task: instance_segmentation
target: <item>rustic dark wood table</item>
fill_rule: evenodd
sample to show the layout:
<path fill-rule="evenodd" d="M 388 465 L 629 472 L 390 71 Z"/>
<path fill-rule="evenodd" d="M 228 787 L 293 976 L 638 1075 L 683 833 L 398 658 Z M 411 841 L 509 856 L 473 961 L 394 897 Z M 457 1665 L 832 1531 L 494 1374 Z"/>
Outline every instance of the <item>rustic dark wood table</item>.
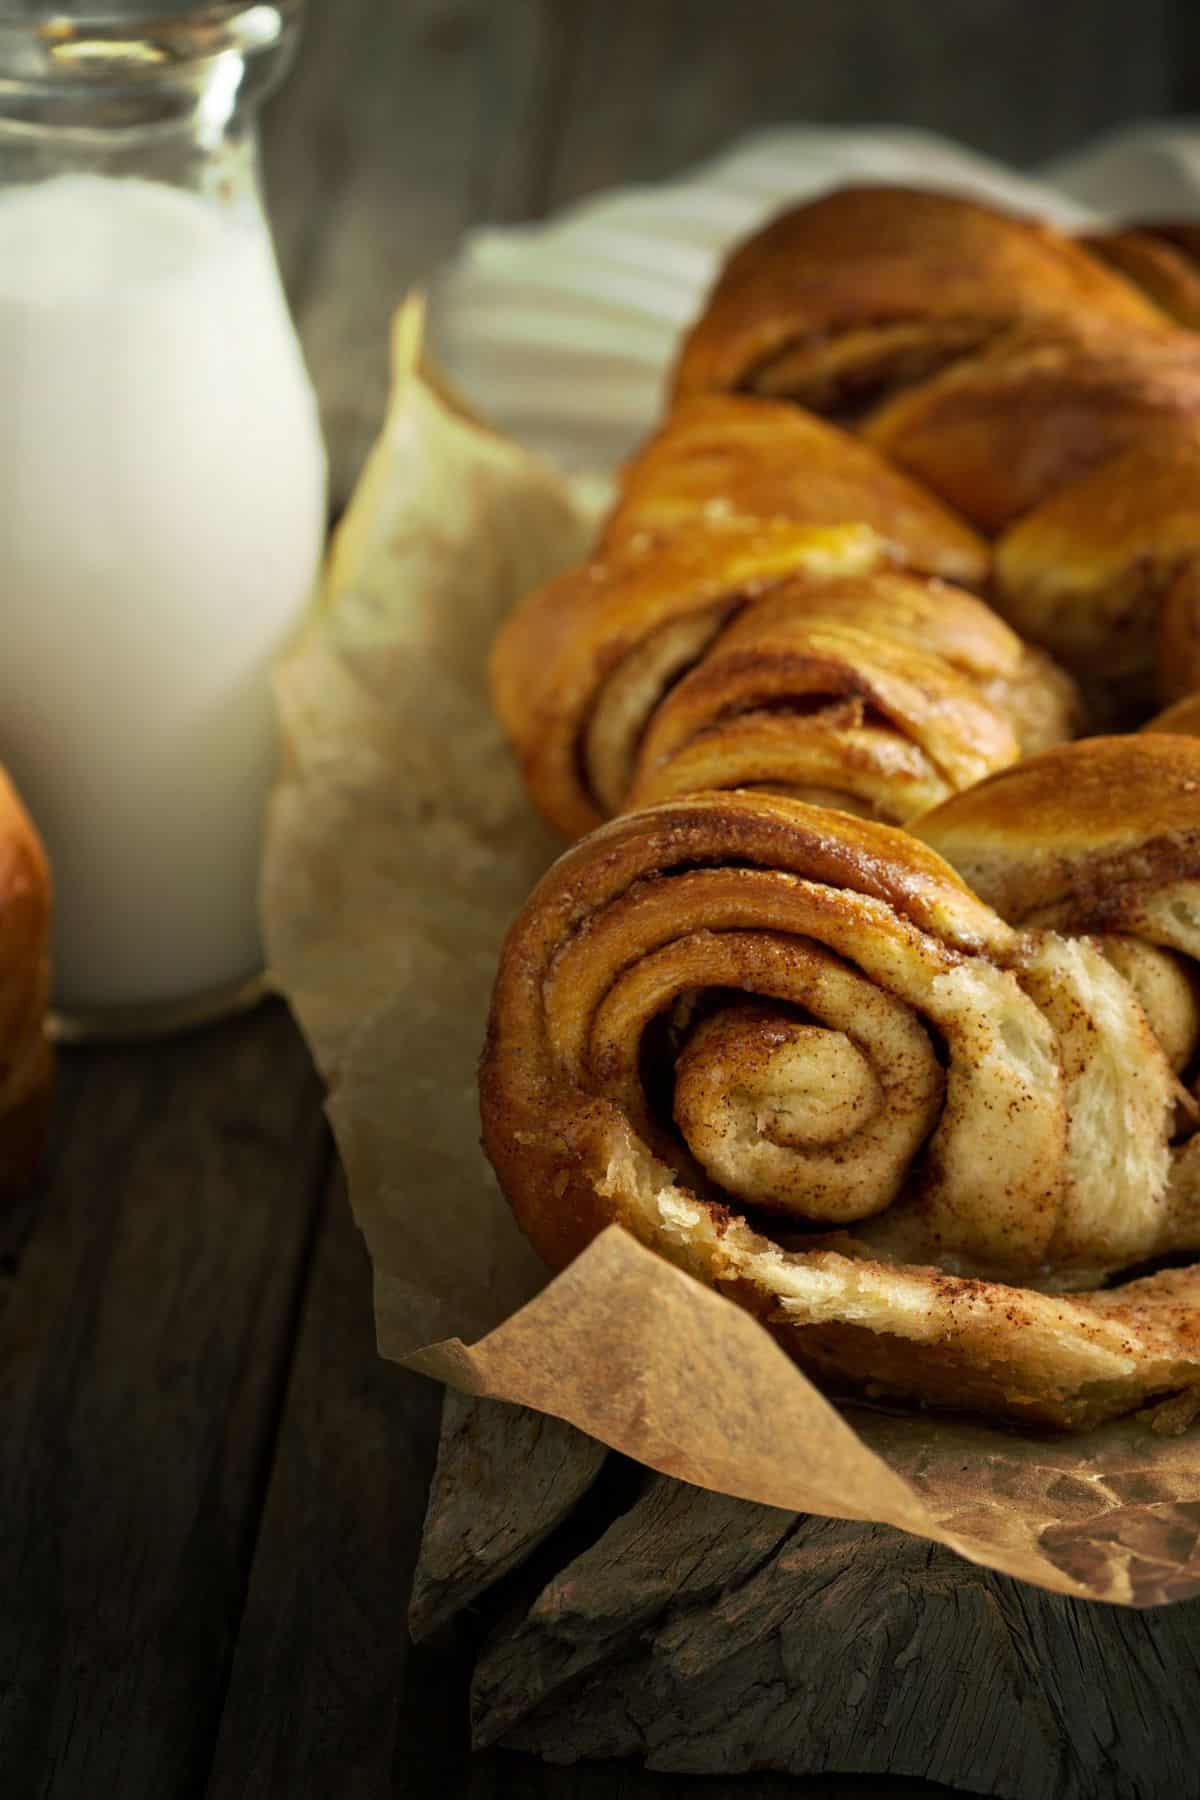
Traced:
<path fill-rule="evenodd" d="M 412 1654 L 403 1619 L 437 1433 L 440 1393 L 375 1357 L 368 1263 L 350 1215 L 308 1057 L 282 1005 L 163 1046 L 64 1052 L 53 1145 L 41 1188 L 0 1226 L 0 1795 L 139 1799 L 236 1796 L 666 1795 L 697 1784 L 610 1768 L 550 1769 L 506 1752 L 465 1755 L 466 1669 L 458 1653 Z M 1053 6 L 983 0 L 759 0 L 739 7 L 689 0 L 315 0 L 301 60 L 267 121 L 268 182 L 285 271 L 321 397 L 332 451 L 335 499 L 344 498 L 383 403 L 385 324 L 394 301 L 477 221 L 535 216 L 599 186 L 666 175 L 753 125 L 793 118 L 919 122 L 1030 163 L 1113 123 L 1175 109 L 1195 98 L 1192 9 L 1163 0 L 1060 0 Z M 708 1796 L 917 1794 L 945 1790 L 852 1778 L 798 1784 L 768 1777 L 700 1784 Z"/>

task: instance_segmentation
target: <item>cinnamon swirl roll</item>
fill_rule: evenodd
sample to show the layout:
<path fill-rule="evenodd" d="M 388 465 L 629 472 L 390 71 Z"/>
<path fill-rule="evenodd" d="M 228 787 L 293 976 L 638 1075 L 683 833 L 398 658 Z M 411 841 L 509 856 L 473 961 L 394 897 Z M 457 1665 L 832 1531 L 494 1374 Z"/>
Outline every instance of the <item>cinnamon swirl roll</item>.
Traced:
<path fill-rule="evenodd" d="M 618 819 L 566 853 L 544 879 L 511 931 L 500 966 L 481 1077 L 484 1143 L 521 1225 L 549 1264 L 561 1267 L 611 1222 L 755 1313 L 801 1363 L 837 1384 L 1071 1426 L 1086 1425 L 1200 1381 L 1200 1339 L 1189 1276 L 1160 1276 L 1113 1291 L 1064 1294 L 1174 1244 L 1200 1245 L 1200 1224 L 1163 1184 L 1130 1222 L 1104 1186 L 1122 1156 L 1165 1165 L 1176 1078 L 1126 977 L 1081 938 L 1016 930 L 969 890 L 940 857 L 908 833 L 780 796 L 706 793 Z M 1109 1069 L 1071 1009 L 1087 1003 L 1092 1026 L 1113 1006 L 1140 1058 L 1148 1097 L 1118 1089 L 1127 1112 L 1095 1171 L 1082 1166 L 1094 1109 L 1110 1105 Z"/>
<path fill-rule="evenodd" d="M 903 822 L 993 770 L 1071 734 L 1080 713 L 1074 686 L 1046 657 L 1029 650 L 979 601 L 946 583 L 881 571 L 855 580 L 787 583 L 741 613 L 722 632 L 700 663 L 665 695 L 644 731 L 626 804 L 635 806 L 701 789 L 762 787 L 890 822 Z"/>
<path fill-rule="evenodd" d="M 735 518 L 701 532 L 682 527 L 641 539 L 555 579 L 528 597 L 503 627 L 493 648 L 491 669 L 494 706 L 519 759 L 534 801 L 549 823 L 568 836 L 579 836 L 622 807 L 631 784 L 638 750 L 647 722 L 665 691 L 702 657 L 728 620 L 759 596 L 800 572 L 833 575 L 864 573 L 884 565 L 885 548 L 869 527 L 850 525 L 821 530 L 784 521 Z"/>
<path fill-rule="evenodd" d="M 514 613 L 495 644 L 492 667 L 494 701 L 540 811 L 564 835 L 579 835 L 631 803 L 696 787 L 766 786 L 900 822 L 1023 752 L 1071 734 L 1080 715 L 1073 684 L 1040 653 L 1030 651 L 979 599 L 946 581 L 895 571 L 878 534 L 864 523 L 819 527 L 735 517 L 694 529 L 684 523 L 618 540 L 614 548 L 536 592 Z"/>

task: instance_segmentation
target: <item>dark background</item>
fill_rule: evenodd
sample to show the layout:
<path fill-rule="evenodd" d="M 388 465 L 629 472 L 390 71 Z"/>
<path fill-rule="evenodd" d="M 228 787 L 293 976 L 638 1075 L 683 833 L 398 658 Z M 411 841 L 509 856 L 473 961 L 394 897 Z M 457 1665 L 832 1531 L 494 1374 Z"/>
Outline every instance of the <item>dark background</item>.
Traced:
<path fill-rule="evenodd" d="M 900 122 L 943 132 L 986 152 L 1029 167 L 1123 124 L 1200 108 L 1200 2 L 1164 0 L 310 0 L 308 33 L 289 86 L 270 109 L 266 132 L 269 187 L 286 276 L 333 441 L 336 490 L 342 492 L 375 421 L 387 314 L 404 287 L 447 254 L 471 223 L 529 219 L 614 183 L 658 180 L 725 146 L 742 132 L 781 121 Z"/>

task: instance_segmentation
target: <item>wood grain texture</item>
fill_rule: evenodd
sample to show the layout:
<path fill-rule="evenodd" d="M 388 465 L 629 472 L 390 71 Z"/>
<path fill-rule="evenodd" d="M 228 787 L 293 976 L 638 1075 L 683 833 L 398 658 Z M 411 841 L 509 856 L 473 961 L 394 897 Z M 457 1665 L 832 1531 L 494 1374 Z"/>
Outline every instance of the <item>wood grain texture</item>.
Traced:
<path fill-rule="evenodd" d="M 56 1144 L 31 1230 L 0 1291 L 0 1790 L 4 1795 L 179 1794 L 192 1792 L 207 1763 L 241 1605 L 299 1282 L 327 1148 L 315 1081 L 296 1031 L 280 1006 L 154 1050 L 79 1051 L 65 1056 Z"/>
<path fill-rule="evenodd" d="M 560 1420 L 512 1405 L 481 1406 L 450 1389 L 445 1396 L 436 1469 L 433 1476 L 409 1609 L 409 1631 L 416 1642 L 433 1636 L 470 1606 L 475 1598 L 524 1561 L 572 1511 L 594 1483 L 607 1457 L 605 1448 Z M 519 1479 L 508 1479 L 509 1472 L 520 1469 Z"/>
<path fill-rule="evenodd" d="M 732 1778 L 768 1768 L 808 1777 L 832 1771 L 900 1775 L 1012 1800 L 1165 1800 L 1188 1791 L 1200 1745 L 1200 1725 L 1190 1701 L 1200 1667 L 1200 1602 L 1142 1613 L 1071 1602 L 976 1568 L 943 1549 L 889 1529 L 806 1517 L 729 1499 L 642 1471 L 635 1490 L 605 1474 L 586 1504 L 591 1514 L 584 1544 L 565 1531 L 552 1541 L 524 1596 L 507 1598 L 477 1663 L 472 1685 L 472 1741 L 529 1751 L 557 1765 L 598 1758 L 635 1759 L 653 1771 Z M 477 1509 L 488 1516 L 522 1478 L 521 1434 L 497 1419 L 499 1455 L 460 1464 L 454 1507 L 461 1514 L 473 1484 Z M 463 1406 L 509 1411 L 475 1401 L 457 1404 L 447 1438 L 463 1436 Z M 562 1441 L 559 1457 L 587 1466 L 587 1444 Z"/>
<path fill-rule="evenodd" d="M 374 1350 L 368 1261 L 338 1174 L 327 1195 L 263 1513 L 253 1573 L 209 1785 L 209 1800 L 256 1796 L 372 1796 L 389 1794 L 407 1652 L 405 1607 L 435 1447 L 440 1396 L 436 1387 L 380 1361 Z"/>
<path fill-rule="evenodd" d="M 774 123 L 909 124 L 941 132 L 988 153 L 1026 165 L 1075 146 L 1094 133 L 1166 110 L 1171 73 L 1168 57 L 1169 0 L 1111 0 L 1099 11 L 1090 0 L 1060 0 L 1053 7 L 1002 0 L 922 0 L 921 6 L 880 6 L 877 0 L 764 0 L 732 14 L 724 0 L 646 0 L 621 8 L 590 0 L 572 7 L 574 27 L 565 82 L 562 137 L 548 199 L 555 204 L 618 181 L 662 179 L 747 131 Z"/>
<path fill-rule="evenodd" d="M 495 216 L 526 216 L 537 208 L 547 147 L 542 126 L 556 35 L 541 0 L 411 0 L 315 0 L 290 83 L 267 113 L 264 134 L 265 181 L 286 284 L 319 398 L 331 460 L 331 500 L 342 505 L 382 418 L 386 394 L 388 321 L 410 286 L 427 280 L 472 223 Z"/>
<path fill-rule="evenodd" d="M 460 1614 L 461 1631 L 432 1648 L 411 1648 L 404 1618 L 441 1405 L 441 1391 L 379 1361 L 371 1346 L 369 1265 L 337 1178 L 323 1214 L 241 1633 L 206 1800 L 354 1800 L 536 1797 L 545 1800 L 650 1800 L 692 1792 L 690 1783 L 633 1766 L 554 1767 L 507 1749 L 471 1752 L 467 1700 L 473 1656 L 489 1612 Z M 529 1519 L 520 1497 L 529 1473 L 529 1451 L 562 1470 L 561 1480 L 583 1495 L 601 1457 L 569 1427 L 556 1427 L 543 1445 L 544 1421 L 529 1419 L 515 1432 L 509 1406 L 484 1409 L 500 1416 L 462 1429 L 474 1403 L 455 1400 L 449 1416 L 442 1474 L 455 1473 L 461 1496 L 472 1479 L 479 1519 Z M 748 1774 L 706 1785 L 707 1800 L 766 1800 L 784 1792 L 813 1800 L 892 1800 L 935 1793 L 924 1783 L 802 1782 Z M 506 1582 L 510 1556 L 492 1564 L 502 1609 L 537 1595 L 523 1571 Z M 754 1557 L 729 1533 L 722 1566 L 742 1570 Z M 536 1569 L 542 1531 L 521 1534 Z M 662 1576 L 651 1571 L 659 1606 L 666 1600 Z M 613 1484 L 618 1496 L 629 1489 L 628 1473 Z M 463 1452 L 482 1442 L 485 1457 Z"/>

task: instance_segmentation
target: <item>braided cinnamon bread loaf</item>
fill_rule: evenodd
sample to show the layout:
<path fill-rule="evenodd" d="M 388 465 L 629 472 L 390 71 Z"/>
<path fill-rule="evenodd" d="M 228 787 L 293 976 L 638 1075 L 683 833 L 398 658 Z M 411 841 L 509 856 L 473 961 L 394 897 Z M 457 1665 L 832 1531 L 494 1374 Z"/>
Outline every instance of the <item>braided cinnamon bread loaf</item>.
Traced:
<path fill-rule="evenodd" d="M 1012 629 L 1056 653 L 1113 714 L 1148 709 L 1153 663 L 1164 699 L 1200 688 L 1200 340 L 1173 325 L 1146 294 L 1186 316 L 1181 250 L 1170 296 L 1162 258 L 1139 274 L 1137 244 L 1086 243 L 948 196 L 860 188 L 788 212 L 734 254 L 679 359 L 674 413 L 627 468 L 593 559 L 532 596 L 499 636 L 493 666 L 495 699 L 541 811 L 565 832 L 588 835 L 547 874 L 509 935 L 497 982 L 481 1080 L 485 1145 L 521 1224 L 548 1262 L 561 1266 L 611 1221 L 751 1310 L 801 1363 L 838 1386 L 1079 1428 L 1200 1386 L 1200 1266 L 1140 1276 L 1146 1265 L 1200 1251 L 1200 736 L 1194 698 L 1149 721 L 1142 735 L 1066 742 L 1081 720 L 1073 682 Z"/>
<path fill-rule="evenodd" d="M 1200 343 L 1111 266 L 1130 263 L 1115 240 L 1092 251 L 1048 227 L 954 197 L 899 188 L 845 189 L 783 214 L 735 251 L 683 347 L 674 379 L 677 400 L 720 389 L 781 397 L 853 423 L 866 441 L 997 540 L 993 600 L 1007 619 L 1086 681 L 1115 687 L 1117 716 L 1150 704 L 1157 659 L 1160 691 L 1173 698 L 1181 679 L 1169 641 L 1157 652 L 1159 627 L 1169 636 L 1200 546 Z M 1184 300 L 1147 280 L 1177 313 L 1186 314 Z"/>

